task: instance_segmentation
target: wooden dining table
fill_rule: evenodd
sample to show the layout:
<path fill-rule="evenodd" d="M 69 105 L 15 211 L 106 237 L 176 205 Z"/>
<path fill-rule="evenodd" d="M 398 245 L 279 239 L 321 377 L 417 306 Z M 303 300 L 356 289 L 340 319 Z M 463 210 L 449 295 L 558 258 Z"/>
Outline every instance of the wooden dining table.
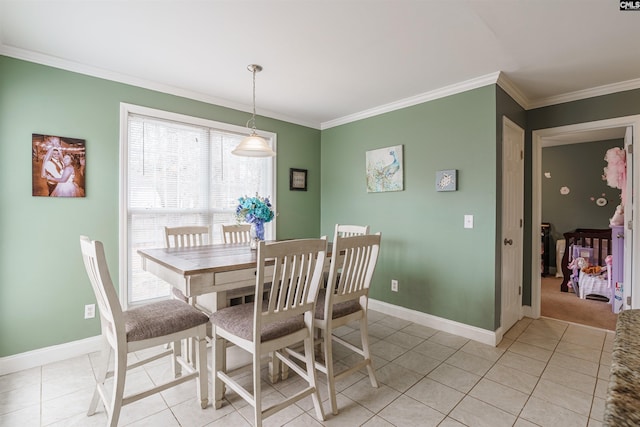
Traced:
<path fill-rule="evenodd" d="M 248 243 L 227 243 L 189 247 L 138 249 L 138 253 L 142 258 L 142 268 L 160 278 L 179 290 L 189 299 L 202 295 L 211 294 L 215 299 L 214 309 L 219 309 L 227 306 L 227 292 L 233 290 L 255 285 L 257 266 L 257 250 L 252 250 Z"/>
<path fill-rule="evenodd" d="M 188 247 L 139 249 L 138 253 L 142 259 L 142 268 L 178 289 L 193 303 L 197 306 L 197 297 L 203 295 L 210 295 L 214 298 L 213 309 L 218 310 L 227 306 L 227 292 L 250 286 L 255 286 L 257 269 L 257 250 L 252 250 L 248 243 L 226 243 Z M 286 378 L 286 369 L 281 372 L 279 368 L 270 363 L 269 369 L 272 383 L 278 381 L 278 376 L 282 375 L 282 379 Z M 328 271 L 331 259 L 331 246 L 329 243 L 325 260 L 324 270 Z M 273 273 L 272 267 L 265 266 L 265 277 L 270 277 Z M 210 311 L 202 307 L 198 307 L 206 311 Z"/>

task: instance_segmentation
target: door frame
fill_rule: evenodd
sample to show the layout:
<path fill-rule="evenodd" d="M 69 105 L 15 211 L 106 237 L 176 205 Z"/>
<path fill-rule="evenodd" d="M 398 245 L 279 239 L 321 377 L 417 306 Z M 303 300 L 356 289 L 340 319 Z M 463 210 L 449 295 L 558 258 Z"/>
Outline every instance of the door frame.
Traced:
<path fill-rule="evenodd" d="M 531 228 L 532 257 L 531 262 L 531 312 L 524 314 L 534 318 L 539 318 L 541 310 L 541 276 L 538 272 L 540 263 L 539 254 L 539 244 L 540 232 L 538 226 L 541 222 L 542 193 L 541 189 L 542 169 L 542 148 L 557 145 L 567 144 L 572 135 L 589 132 L 596 132 L 631 127 L 634 142 L 640 143 L 640 115 L 628 116 L 538 130 L 532 132 L 532 155 Z M 637 165 L 632 172 L 633 177 L 628 177 L 627 185 L 631 185 L 633 201 L 631 205 L 631 212 L 638 212 L 640 185 L 633 185 L 639 181 L 640 176 Z M 638 286 L 637 274 L 631 271 L 630 278 L 625 277 L 625 282 L 631 281 L 631 307 L 624 308 L 640 308 L 640 290 Z M 640 265 L 640 239 L 634 236 L 632 244 L 632 265 Z M 640 230 L 640 215 L 633 215 L 631 221 L 633 230 Z M 573 142 L 586 142 L 586 140 Z"/>

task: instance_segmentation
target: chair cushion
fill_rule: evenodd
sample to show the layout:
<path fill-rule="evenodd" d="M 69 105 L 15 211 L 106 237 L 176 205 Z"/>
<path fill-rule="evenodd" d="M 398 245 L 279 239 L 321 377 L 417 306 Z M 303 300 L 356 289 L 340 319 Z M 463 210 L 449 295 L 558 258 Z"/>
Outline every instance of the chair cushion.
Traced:
<path fill-rule="evenodd" d="M 138 341 L 167 335 L 189 329 L 196 326 L 206 323 L 209 319 L 204 313 L 188 304 L 175 299 L 170 299 L 134 308 L 123 312 L 125 323 L 126 338 L 128 342 Z"/>
<path fill-rule="evenodd" d="M 212 314 L 210 319 L 213 324 L 241 338 L 253 342 L 254 303 L 247 303 L 221 309 Z M 292 333 L 302 329 L 305 327 L 303 315 L 299 315 L 289 319 L 262 325 L 261 342 L 266 342 Z M 263 301 L 263 310 L 266 310 L 267 301 Z"/>
<path fill-rule="evenodd" d="M 336 304 L 333 305 L 332 319 L 340 318 L 359 311 L 361 308 L 359 301 L 354 299 L 354 300 L 347 301 Z M 316 304 L 315 313 L 315 318 L 322 320 L 324 319 L 324 310 L 326 294 L 326 289 L 320 289 L 318 297 Z"/>

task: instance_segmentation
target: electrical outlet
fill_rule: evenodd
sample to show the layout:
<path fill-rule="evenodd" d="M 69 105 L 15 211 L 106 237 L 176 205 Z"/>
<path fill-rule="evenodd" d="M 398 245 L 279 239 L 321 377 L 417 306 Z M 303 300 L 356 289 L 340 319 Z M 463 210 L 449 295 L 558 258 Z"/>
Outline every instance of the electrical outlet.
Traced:
<path fill-rule="evenodd" d="M 391 280 L 391 290 L 394 292 L 398 292 L 398 281 L 396 280 Z"/>
<path fill-rule="evenodd" d="M 84 318 L 87 319 L 94 318 L 95 316 L 95 304 L 87 304 L 86 306 L 85 304 Z"/>

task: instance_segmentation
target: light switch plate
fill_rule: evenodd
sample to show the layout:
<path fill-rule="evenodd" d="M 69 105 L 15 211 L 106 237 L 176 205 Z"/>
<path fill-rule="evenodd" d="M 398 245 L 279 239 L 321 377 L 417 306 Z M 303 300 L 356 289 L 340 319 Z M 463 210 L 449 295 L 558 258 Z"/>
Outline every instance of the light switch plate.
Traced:
<path fill-rule="evenodd" d="M 473 215 L 464 215 L 464 228 L 469 228 L 469 229 L 473 228 Z"/>

